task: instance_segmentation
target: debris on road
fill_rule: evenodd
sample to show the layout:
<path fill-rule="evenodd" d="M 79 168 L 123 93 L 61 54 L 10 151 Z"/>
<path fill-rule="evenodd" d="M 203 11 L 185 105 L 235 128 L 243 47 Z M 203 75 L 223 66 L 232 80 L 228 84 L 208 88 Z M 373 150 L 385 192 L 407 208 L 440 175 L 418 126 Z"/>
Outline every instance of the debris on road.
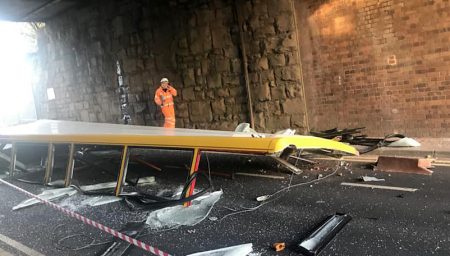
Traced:
<path fill-rule="evenodd" d="M 150 213 L 147 219 L 146 224 L 148 224 L 151 229 L 169 228 L 173 228 L 179 226 L 194 226 L 202 221 L 207 218 L 213 207 L 219 200 L 223 193 L 221 189 L 220 191 L 216 191 L 193 200 L 191 207 L 185 207 L 182 205 L 178 205 L 157 210 Z"/>
<path fill-rule="evenodd" d="M 71 196 L 77 193 L 77 190 L 73 188 L 69 187 L 70 188 L 62 188 L 46 190 L 37 196 L 45 200 L 50 201 L 66 196 Z M 12 208 L 13 210 L 17 210 L 37 204 L 38 204 L 42 203 L 40 201 L 34 198 L 32 198 L 24 201 L 17 205 Z"/>
<path fill-rule="evenodd" d="M 202 252 L 186 255 L 189 256 L 243 256 L 247 255 L 253 251 L 253 245 L 252 243 L 249 243 L 245 244 L 229 247 L 213 250 Z"/>
<path fill-rule="evenodd" d="M 112 196 L 98 196 L 94 197 L 91 197 L 87 199 L 82 201 L 81 204 L 82 205 L 94 206 L 98 206 L 107 204 L 119 201 L 123 200 L 121 199 L 123 198 Z"/>
<path fill-rule="evenodd" d="M 274 242 L 273 247 L 276 252 L 283 251 L 286 247 L 285 243 L 283 242 L 278 242 L 280 243 L 275 243 Z"/>
<path fill-rule="evenodd" d="M 385 179 L 375 178 L 377 177 L 366 176 L 362 176 L 360 179 L 365 182 L 370 182 L 374 181 L 377 182 L 381 181 L 385 181 Z"/>
<path fill-rule="evenodd" d="M 401 139 L 400 139 L 389 144 L 388 147 L 417 147 L 421 146 L 421 144 L 415 140 L 411 138 L 406 137 Z"/>
<path fill-rule="evenodd" d="M 398 157 L 384 156 L 380 156 L 378 159 L 377 164 L 375 168 L 376 171 L 391 172 L 412 173 L 417 174 L 430 175 L 434 172 L 428 169 L 428 168 L 432 167 L 432 159 L 418 158 Z"/>
<path fill-rule="evenodd" d="M 256 198 L 256 201 L 260 202 L 265 201 L 271 197 L 270 195 L 262 195 L 264 196 L 260 196 Z"/>
<path fill-rule="evenodd" d="M 120 239 L 116 238 L 114 238 L 114 240 L 110 245 L 101 255 L 102 256 L 117 256 L 128 255 L 124 253 L 126 253 L 131 244 Z M 145 225 L 143 222 L 129 222 L 127 223 L 126 223 L 125 227 L 120 230 L 120 232 L 128 236 L 133 238 L 137 238 L 137 236 L 141 234 L 144 229 Z"/>
<path fill-rule="evenodd" d="M 388 135 L 383 138 L 371 138 L 366 135 L 362 133 L 365 127 L 358 127 L 360 128 L 355 128 L 339 130 L 340 129 L 334 128 L 329 130 L 319 131 L 312 131 L 309 133 L 313 136 L 329 139 L 346 143 L 353 145 L 358 145 L 368 147 L 364 150 L 360 150 L 360 153 L 366 153 L 374 150 L 378 148 L 388 146 L 398 141 L 407 138 L 401 134 L 394 134 Z M 401 145 L 411 143 L 415 144 L 410 140 L 405 140 L 399 143 Z"/>
<path fill-rule="evenodd" d="M 328 244 L 343 228 L 352 218 L 346 214 L 338 214 L 338 213 L 329 217 L 316 229 L 311 232 L 304 240 L 300 242 L 298 246 L 298 250 L 303 254 L 309 256 L 314 256 L 319 254 Z"/>
<path fill-rule="evenodd" d="M 342 182 L 341 185 L 346 186 L 362 187 L 376 189 L 394 190 L 398 191 L 413 192 L 417 191 L 419 189 L 411 188 L 400 187 L 388 186 L 374 185 L 370 184 L 352 183 L 346 182 Z"/>
<path fill-rule="evenodd" d="M 286 178 L 282 176 L 272 175 L 267 175 L 263 174 L 249 173 L 237 172 L 233 174 L 243 176 L 258 177 L 263 178 L 280 179 L 284 179 Z"/>
<path fill-rule="evenodd" d="M 66 188 L 61 188 L 46 190 L 40 194 L 38 196 L 46 200 L 51 201 L 67 196 L 69 197 L 74 195 L 78 192 L 77 188 L 73 187 L 68 187 Z M 98 197 L 89 198 L 83 201 L 81 205 L 98 206 L 122 200 L 118 197 L 108 196 L 96 196 Z M 106 183 L 101 183 L 90 185 L 80 186 L 79 189 L 84 192 L 89 192 L 116 188 L 116 182 L 108 182 Z M 13 207 L 13 210 L 18 210 L 27 207 L 35 205 L 41 203 L 36 199 L 30 198 Z M 139 178 L 138 185 L 146 185 L 155 183 L 155 179 L 153 176 Z M 61 181 L 58 180 L 53 182 L 53 185 L 61 184 Z"/>

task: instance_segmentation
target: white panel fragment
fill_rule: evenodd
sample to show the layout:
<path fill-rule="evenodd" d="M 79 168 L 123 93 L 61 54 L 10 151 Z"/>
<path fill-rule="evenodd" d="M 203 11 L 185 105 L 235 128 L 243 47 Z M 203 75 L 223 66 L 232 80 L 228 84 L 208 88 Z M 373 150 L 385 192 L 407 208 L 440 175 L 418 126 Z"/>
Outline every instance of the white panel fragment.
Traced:
<path fill-rule="evenodd" d="M 112 196 L 97 196 L 95 197 L 91 197 L 81 202 L 82 205 L 97 206 L 103 205 L 115 202 L 120 201 L 123 199 L 118 197 Z"/>
<path fill-rule="evenodd" d="M 411 138 L 409 138 L 405 137 L 389 144 L 388 147 L 418 147 L 422 145 L 417 141 Z"/>
<path fill-rule="evenodd" d="M 150 227 L 151 229 L 170 228 L 182 225 L 192 226 L 197 224 L 204 220 L 208 216 L 214 205 L 220 198 L 223 193 L 222 190 L 220 190 L 198 198 L 192 201 L 192 205 L 188 207 L 184 207 L 183 205 L 179 205 L 171 207 L 168 207 L 151 212 L 148 217 L 146 222 Z"/>
<path fill-rule="evenodd" d="M 187 255 L 188 256 L 245 256 L 252 252 L 253 248 L 252 247 L 252 243 L 247 243 L 249 244 L 245 244 L 229 247 L 223 248 L 215 250 L 208 251 L 191 254 Z"/>
<path fill-rule="evenodd" d="M 77 193 L 77 192 L 78 191 L 71 187 L 67 187 L 69 188 L 62 188 L 47 190 L 38 195 L 37 196 L 44 200 L 51 201 L 60 198 L 64 196 L 71 196 Z M 13 210 L 16 210 L 31 206 L 40 203 L 40 201 L 36 199 L 32 198 L 31 198 L 20 203 L 20 204 L 13 207 Z"/>

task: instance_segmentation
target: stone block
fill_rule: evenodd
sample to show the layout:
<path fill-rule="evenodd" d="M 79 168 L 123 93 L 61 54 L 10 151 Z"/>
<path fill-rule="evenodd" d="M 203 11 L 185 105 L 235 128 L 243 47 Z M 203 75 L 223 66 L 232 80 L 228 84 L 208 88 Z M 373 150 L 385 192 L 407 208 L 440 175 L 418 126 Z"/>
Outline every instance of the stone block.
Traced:
<path fill-rule="evenodd" d="M 194 29 L 192 29 L 188 32 L 190 32 L 190 48 L 192 53 L 195 54 L 199 54 L 211 50 L 212 46 L 212 41 L 211 34 L 209 26 L 203 26 L 201 27 L 197 27 Z"/>
<path fill-rule="evenodd" d="M 198 9 L 196 12 L 196 16 L 197 26 L 204 26 L 209 24 L 214 23 L 215 19 L 215 14 L 213 9 Z"/>
<path fill-rule="evenodd" d="M 233 87 L 235 88 L 230 88 L 229 91 L 230 91 L 230 95 L 231 97 L 242 96 L 242 95 L 246 96 L 246 94 L 244 88 L 238 87 Z"/>
<path fill-rule="evenodd" d="M 274 81 L 275 79 L 274 71 L 272 70 L 264 70 L 266 71 L 262 71 L 258 74 L 260 74 L 261 81 L 265 82 L 268 81 Z"/>
<path fill-rule="evenodd" d="M 225 48 L 233 44 L 230 32 L 228 28 L 226 27 L 215 27 L 212 31 L 212 42 L 213 48 L 218 49 Z"/>
<path fill-rule="evenodd" d="M 193 123 L 210 122 L 211 122 L 213 118 L 212 115 L 211 106 L 209 102 L 201 101 L 199 102 L 193 102 L 189 104 L 190 119 Z"/>
<path fill-rule="evenodd" d="M 217 72 L 230 72 L 230 63 L 229 59 L 216 59 L 215 62 L 215 68 Z"/>
<path fill-rule="evenodd" d="M 89 114 L 88 110 L 83 110 L 81 111 L 80 112 L 80 119 L 81 117 L 80 121 L 84 121 L 89 122 Z"/>
<path fill-rule="evenodd" d="M 301 79 L 301 74 L 300 67 L 297 65 L 286 66 L 288 67 L 277 68 L 275 71 L 275 77 L 278 79 L 276 80 L 289 81 L 300 81 Z"/>
<path fill-rule="evenodd" d="M 229 47 L 222 49 L 223 53 L 223 56 L 227 58 L 233 59 L 234 58 L 240 58 L 239 47 L 238 49 L 237 45 L 230 45 Z"/>
<path fill-rule="evenodd" d="M 256 97 L 259 101 L 267 101 L 271 99 L 270 94 L 270 92 L 269 83 L 267 82 L 254 87 L 253 92 Z"/>
<path fill-rule="evenodd" d="M 209 74 L 207 78 L 208 87 L 211 88 L 220 88 L 222 87 L 222 83 L 221 76 L 219 73 L 211 73 L 213 74 Z"/>
<path fill-rule="evenodd" d="M 292 128 L 305 128 L 306 124 L 306 118 L 305 114 L 293 114 L 291 117 L 291 124 Z"/>
<path fill-rule="evenodd" d="M 75 109 L 78 110 L 82 110 L 84 107 L 82 102 L 78 102 L 76 103 L 75 104 Z"/>
<path fill-rule="evenodd" d="M 291 0 L 268 0 L 267 3 L 268 12 L 270 17 L 276 17 L 282 13 L 280 12 L 287 12 L 291 11 Z"/>
<path fill-rule="evenodd" d="M 280 101 L 276 100 L 277 101 L 272 101 L 268 102 L 268 108 L 269 114 L 270 112 L 272 116 L 278 116 L 282 114 L 281 105 L 280 106 Z"/>
<path fill-rule="evenodd" d="M 265 126 L 265 119 L 264 114 L 263 112 L 259 112 L 254 115 L 255 121 L 255 127 L 257 131 L 264 131 L 266 127 Z"/>
<path fill-rule="evenodd" d="M 231 71 L 234 73 L 240 73 L 242 72 L 242 68 L 241 61 L 239 58 L 236 58 L 231 60 Z"/>
<path fill-rule="evenodd" d="M 300 85 L 301 84 L 294 83 L 290 83 L 286 85 L 286 89 L 287 97 L 290 98 L 301 98 L 303 97 L 303 93 L 301 88 Z"/>
<path fill-rule="evenodd" d="M 191 88 L 186 88 L 182 89 L 182 97 L 184 101 L 190 101 L 195 100 L 195 96 L 194 89 L 193 87 L 189 87 Z"/>
<path fill-rule="evenodd" d="M 236 102 L 236 100 L 234 98 L 230 97 L 226 98 L 224 98 L 225 103 L 227 106 L 231 106 L 235 104 Z"/>
<path fill-rule="evenodd" d="M 183 82 L 184 86 L 194 86 L 196 84 L 195 81 L 195 73 L 194 69 L 191 68 L 191 69 L 184 70 L 183 75 Z"/>
<path fill-rule="evenodd" d="M 138 74 L 130 76 L 130 83 L 129 85 L 131 89 L 135 92 L 143 91 L 142 90 L 142 86 L 144 85 L 142 77 L 140 74 Z"/>
<path fill-rule="evenodd" d="M 134 112 L 136 113 L 140 113 L 144 112 L 146 108 L 146 104 L 141 102 L 133 104 Z"/>
<path fill-rule="evenodd" d="M 268 113 L 268 102 L 254 102 L 254 109 L 255 113 Z"/>
<path fill-rule="evenodd" d="M 296 39 L 294 35 L 292 34 L 290 34 L 283 39 L 282 40 L 281 46 L 284 48 L 292 48 L 292 47 L 296 48 L 298 47 Z"/>
<path fill-rule="evenodd" d="M 293 98 L 295 99 L 286 99 L 282 104 L 283 113 L 290 114 L 304 114 L 304 104 L 301 99 L 297 98 Z"/>
<path fill-rule="evenodd" d="M 213 90 L 210 90 L 206 92 L 206 97 L 209 99 L 214 100 L 215 98 L 215 94 Z"/>
<path fill-rule="evenodd" d="M 292 15 L 290 15 L 284 14 L 286 15 L 281 15 L 276 17 L 276 27 L 278 32 L 283 33 L 288 31 L 292 31 L 294 27 L 294 21 Z"/>
<path fill-rule="evenodd" d="M 223 84 L 229 86 L 239 86 L 240 84 L 240 75 L 232 74 L 224 76 L 223 77 Z"/>
<path fill-rule="evenodd" d="M 117 38 L 123 35 L 124 34 L 123 17 L 121 16 L 116 16 L 112 21 L 112 28 L 111 28 L 114 38 Z"/>
<path fill-rule="evenodd" d="M 206 99 L 208 95 L 206 91 L 205 90 L 201 90 L 198 94 L 197 92 L 198 97 L 197 95 L 197 99 L 206 100 Z"/>
<path fill-rule="evenodd" d="M 184 37 L 180 39 L 178 44 L 181 49 L 186 49 L 188 48 L 188 44 L 187 39 L 188 38 Z"/>
<path fill-rule="evenodd" d="M 189 117 L 189 113 L 187 103 L 180 103 L 175 105 L 176 107 L 176 113 L 175 111 L 176 118 L 187 118 Z"/>
<path fill-rule="evenodd" d="M 275 28 L 273 25 L 267 25 L 269 26 L 264 26 L 260 28 L 258 28 L 255 32 L 254 30 L 253 37 L 254 39 L 259 40 L 266 39 L 264 38 L 275 36 L 276 33 Z"/>
<path fill-rule="evenodd" d="M 279 86 L 277 87 L 272 87 L 271 90 L 271 96 L 272 100 L 281 100 L 286 98 L 285 87 L 283 86 Z"/>
<path fill-rule="evenodd" d="M 268 56 L 270 57 L 269 58 L 270 64 L 273 67 L 278 67 L 285 66 L 286 62 L 284 54 L 272 54 Z"/>
<path fill-rule="evenodd" d="M 197 26 L 197 20 L 195 15 L 193 15 L 189 18 L 188 23 L 190 27 L 194 27 Z"/>
<path fill-rule="evenodd" d="M 275 132 L 281 130 L 290 128 L 290 116 L 285 115 L 283 116 L 270 116 L 266 118 L 266 129 L 272 132 Z"/>
<path fill-rule="evenodd" d="M 203 61 L 202 59 L 200 63 L 201 65 L 202 75 L 204 76 L 208 74 L 210 69 L 209 68 L 209 63 L 210 63 L 209 59 L 203 59 Z"/>
<path fill-rule="evenodd" d="M 249 77 L 250 83 L 257 83 L 261 80 L 259 79 L 260 73 L 256 72 L 251 72 L 250 74 L 249 72 Z"/>
<path fill-rule="evenodd" d="M 235 127 L 234 123 L 226 122 L 216 122 L 212 124 L 210 128 L 214 130 L 228 131 L 232 131 L 234 130 L 236 126 Z"/>
<path fill-rule="evenodd" d="M 257 15 L 253 14 L 255 15 L 252 15 L 252 16 L 248 22 L 249 28 L 250 30 L 255 31 L 260 27 L 260 23 L 258 18 Z"/>
<path fill-rule="evenodd" d="M 217 115 L 221 115 L 225 113 L 226 113 L 226 105 L 225 107 L 224 99 L 216 99 L 218 100 L 214 101 L 211 103 L 213 114 Z"/>
<path fill-rule="evenodd" d="M 267 70 L 269 69 L 269 65 L 268 58 L 265 56 L 261 57 L 258 61 L 258 68 L 262 70 Z"/>
<path fill-rule="evenodd" d="M 216 90 L 216 93 L 217 97 L 228 97 L 230 94 L 228 89 L 221 89 L 223 88 Z"/>
<path fill-rule="evenodd" d="M 122 62 L 122 67 L 123 69 L 122 74 L 128 74 L 136 71 L 137 69 L 136 59 L 125 58 Z"/>
<path fill-rule="evenodd" d="M 230 24 L 233 20 L 233 14 L 232 7 L 230 6 L 229 6 L 216 10 L 216 17 L 215 21 L 219 24 L 226 25 Z M 222 2 L 224 1 L 219 1 Z"/>
<path fill-rule="evenodd" d="M 286 53 L 286 59 L 287 65 L 298 65 L 299 63 L 298 58 L 299 58 L 296 51 L 292 52 L 290 52 Z"/>

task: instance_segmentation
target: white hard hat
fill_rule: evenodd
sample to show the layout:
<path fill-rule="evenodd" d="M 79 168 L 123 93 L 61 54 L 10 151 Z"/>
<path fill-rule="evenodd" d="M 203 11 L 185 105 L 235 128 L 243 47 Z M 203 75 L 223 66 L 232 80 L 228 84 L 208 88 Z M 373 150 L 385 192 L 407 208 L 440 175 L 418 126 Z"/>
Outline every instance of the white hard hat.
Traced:
<path fill-rule="evenodd" d="M 165 82 L 169 82 L 168 78 L 162 78 L 160 82 L 162 83 Z"/>

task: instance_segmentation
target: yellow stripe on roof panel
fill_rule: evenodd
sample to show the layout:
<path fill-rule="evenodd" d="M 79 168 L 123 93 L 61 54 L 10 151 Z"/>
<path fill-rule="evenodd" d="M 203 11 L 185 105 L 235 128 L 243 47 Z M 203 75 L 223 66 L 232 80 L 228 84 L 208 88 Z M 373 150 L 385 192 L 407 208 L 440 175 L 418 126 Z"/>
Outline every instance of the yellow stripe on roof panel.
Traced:
<path fill-rule="evenodd" d="M 51 142 L 56 143 L 93 144 L 139 146 L 169 148 L 184 148 L 188 149 L 197 148 L 204 150 L 210 150 L 228 152 L 245 152 L 259 154 L 270 154 L 280 152 L 290 145 L 294 145 L 298 148 L 311 149 L 325 149 L 341 151 L 349 154 L 358 155 L 358 151 L 349 145 L 334 141 L 310 136 L 288 136 L 269 134 L 261 134 L 257 137 L 248 133 L 239 132 L 204 130 L 186 129 L 170 129 L 158 127 L 81 122 L 69 121 L 39 120 L 31 123 L 0 129 L 0 139 L 9 141 L 36 142 L 47 143 Z"/>

